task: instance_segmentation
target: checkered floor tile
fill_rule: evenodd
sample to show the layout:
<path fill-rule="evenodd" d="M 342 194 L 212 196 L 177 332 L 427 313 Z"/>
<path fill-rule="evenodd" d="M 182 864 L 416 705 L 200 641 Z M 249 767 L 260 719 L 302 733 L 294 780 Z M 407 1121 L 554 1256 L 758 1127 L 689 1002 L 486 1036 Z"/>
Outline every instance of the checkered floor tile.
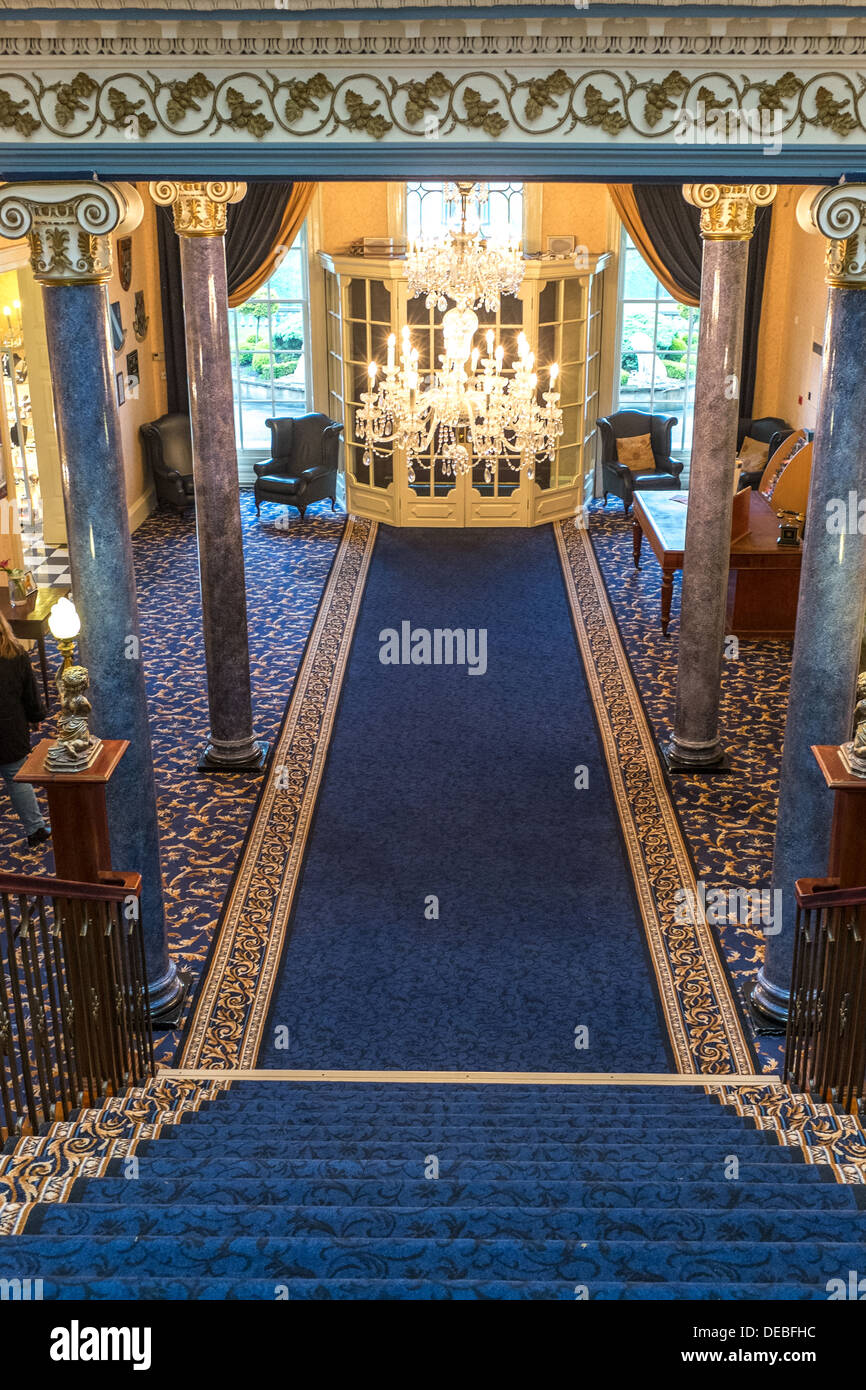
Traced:
<path fill-rule="evenodd" d="M 25 567 L 31 570 L 39 586 L 62 587 L 71 585 L 71 576 L 68 547 L 62 546 L 46 546 L 39 537 L 25 535 L 23 561 Z"/>

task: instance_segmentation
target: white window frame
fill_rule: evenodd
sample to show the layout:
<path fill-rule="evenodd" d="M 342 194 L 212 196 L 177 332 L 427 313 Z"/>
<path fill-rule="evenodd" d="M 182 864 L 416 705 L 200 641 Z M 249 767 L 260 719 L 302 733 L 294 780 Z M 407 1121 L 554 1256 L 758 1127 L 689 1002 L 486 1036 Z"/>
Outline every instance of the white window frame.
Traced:
<path fill-rule="evenodd" d="M 301 312 L 305 379 L 305 397 L 304 412 L 312 411 L 314 394 L 313 369 L 313 352 L 311 332 L 309 260 L 307 223 L 305 220 L 293 244 L 299 248 L 302 280 L 302 299 L 273 298 L 272 302 Z M 237 440 L 239 475 L 242 486 L 251 486 L 254 479 L 252 464 L 269 457 L 269 445 L 252 446 L 243 444 L 242 407 L 240 393 L 240 356 L 238 338 L 238 316 L 244 306 L 229 310 L 229 329 L 235 356 L 233 367 L 233 396 L 236 419 L 240 424 Z M 270 415 L 276 417 L 279 412 L 274 399 L 272 378 Z M 267 282 L 251 299 L 260 299 L 268 286 Z M 273 357 L 273 350 L 269 339 L 268 350 Z"/>
<path fill-rule="evenodd" d="M 615 410 L 636 408 L 628 401 L 620 402 L 623 336 L 626 313 L 630 306 L 652 306 L 652 342 L 657 343 L 659 310 L 659 291 L 667 295 L 661 283 L 656 279 L 656 293 L 654 299 L 625 296 L 625 282 L 629 239 L 624 224 L 621 228 L 616 325 L 616 347 L 614 381 Z M 693 314 L 698 311 L 690 306 L 681 306 L 689 309 L 686 354 L 684 361 L 686 372 L 685 384 L 687 395 L 689 375 L 697 355 L 697 329 L 693 327 Z M 691 453 L 692 439 L 685 438 L 686 414 L 680 409 L 678 425 L 674 429 L 672 440 L 672 452 L 686 457 Z M 656 375 L 654 353 L 652 382 L 650 388 L 650 413 L 671 413 L 664 402 L 656 403 L 655 393 Z M 692 428 L 695 414 L 692 410 Z"/>

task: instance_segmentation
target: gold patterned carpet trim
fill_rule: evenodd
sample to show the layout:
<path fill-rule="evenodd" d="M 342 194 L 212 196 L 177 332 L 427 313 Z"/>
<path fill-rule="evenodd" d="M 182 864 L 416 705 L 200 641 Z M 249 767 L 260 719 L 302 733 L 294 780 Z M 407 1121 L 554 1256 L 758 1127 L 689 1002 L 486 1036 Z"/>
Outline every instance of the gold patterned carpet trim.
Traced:
<path fill-rule="evenodd" d="M 483 1071 L 369 1070 L 297 1070 L 263 1069 L 225 1070 L 181 1068 L 161 1071 L 160 1076 L 191 1081 L 217 1079 L 232 1083 L 248 1081 L 397 1084 L 511 1085 L 600 1086 L 699 1087 L 705 1091 L 733 1086 L 768 1088 L 767 1078 L 760 1074 L 737 1075 L 725 1073 L 712 1079 L 695 1073 L 625 1073 L 603 1072 L 580 1073 Z"/>
<path fill-rule="evenodd" d="M 377 531 L 376 523 L 350 516 L 324 592 L 237 873 L 221 914 L 216 943 L 182 1048 L 180 1064 L 185 1067 L 250 1067 L 255 1063 L 282 954 L 351 646 Z"/>
<path fill-rule="evenodd" d="M 712 933 L 706 921 L 684 925 L 676 921 L 676 906 L 684 890 L 696 894 L 695 877 L 657 753 L 654 738 L 637 689 L 587 530 L 565 520 L 553 526 L 579 646 L 603 745 L 670 1042 L 678 1071 L 685 1073 L 752 1073 L 754 1064 Z"/>

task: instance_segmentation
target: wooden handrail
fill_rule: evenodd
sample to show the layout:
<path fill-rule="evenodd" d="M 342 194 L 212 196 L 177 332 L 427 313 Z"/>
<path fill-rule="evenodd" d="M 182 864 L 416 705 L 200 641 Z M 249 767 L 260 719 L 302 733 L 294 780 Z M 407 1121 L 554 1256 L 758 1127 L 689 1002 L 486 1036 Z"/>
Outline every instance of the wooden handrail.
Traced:
<path fill-rule="evenodd" d="M 53 898 L 108 902 L 122 902 L 130 895 L 141 896 L 141 876 L 137 872 L 107 871 L 100 874 L 98 883 L 92 883 L 58 879 L 48 876 L 19 875 L 0 872 L 0 893 L 35 895 Z"/>
<path fill-rule="evenodd" d="M 827 878 L 819 879 L 805 878 L 796 881 L 795 888 L 797 906 L 803 909 L 810 910 L 826 907 L 856 907 L 866 905 L 866 887 L 850 888 L 839 888 L 837 878 Z"/>

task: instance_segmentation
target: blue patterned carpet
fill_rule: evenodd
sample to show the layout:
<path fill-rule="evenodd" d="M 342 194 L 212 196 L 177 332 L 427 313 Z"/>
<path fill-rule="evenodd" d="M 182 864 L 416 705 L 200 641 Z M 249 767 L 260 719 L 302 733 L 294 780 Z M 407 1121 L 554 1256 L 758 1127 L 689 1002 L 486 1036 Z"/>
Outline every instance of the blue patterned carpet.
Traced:
<path fill-rule="evenodd" d="M 24 1232 L 0 1238 L 8 1270 L 44 1280 L 44 1299 L 447 1300 L 826 1300 L 830 1282 L 860 1267 L 866 1216 L 858 1199 L 864 1189 L 833 1182 L 830 1168 L 819 1166 L 699 1090 L 661 1087 L 296 1083 L 241 1082 L 149 1137 L 141 1134 L 136 1112 L 115 1111 L 63 1141 L 81 1154 L 102 1152 L 103 1175 L 90 1178 L 80 1164 L 62 1200 L 36 1202 L 17 1214 Z M 50 1167 L 52 1140 L 45 1140 L 45 1156 L 28 1161 Z M 738 1160 L 737 1181 L 725 1180 L 733 1155 Z M 137 1181 L 125 1175 L 134 1151 Z"/>
<path fill-rule="evenodd" d="M 731 774 L 710 778 L 672 777 L 672 796 L 696 865 L 697 877 L 713 887 L 732 888 L 770 887 L 782 746 L 790 671 L 791 643 L 779 641 L 741 642 L 738 659 L 723 662 L 721 717 L 722 736 L 733 760 Z M 634 675 L 645 707 L 659 739 L 669 736 L 674 720 L 681 575 L 676 574 L 669 637 L 664 637 L 659 624 L 661 569 L 645 543 L 640 572 L 633 567 L 631 521 L 623 516 L 621 507 L 592 504 L 590 533 Z M 743 988 L 753 983 L 764 954 L 761 931 L 748 926 L 724 926 L 720 936 L 722 952 L 734 981 Z M 777 1070 L 781 1065 L 785 1043 L 779 1038 L 755 1036 L 752 1040 L 763 1070 Z"/>
<path fill-rule="evenodd" d="M 133 543 L 156 774 L 170 951 L 197 981 L 259 790 L 260 778 L 197 776 L 194 766 L 208 727 L 196 538 L 193 518 L 158 511 L 134 534 Z M 241 492 L 242 502 L 255 728 L 260 738 L 274 739 L 345 521 L 325 502 L 310 508 L 303 524 L 293 515 L 288 531 L 275 524 L 281 513 L 268 507 L 257 521 L 251 493 Z M 9 872 L 54 872 L 52 855 L 30 853 L 7 803 L 0 827 L 0 864 Z M 170 1062 L 180 1037 L 178 1032 L 157 1035 L 157 1060 Z M 40 737 L 53 733 L 53 720 L 39 730 Z"/>
<path fill-rule="evenodd" d="M 671 1069 L 608 779 L 574 637 L 551 530 L 396 531 L 382 527 L 377 539 L 281 976 L 274 997 L 259 1064 L 279 1067 L 662 1071 Z M 488 672 L 474 677 L 463 667 L 382 665 L 379 633 L 406 620 L 421 628 L 487 629 Z M 429 895 L 439 898 L 439 920 L 424 918 Z M 588 770 L 588 788 L 574 788 L 576 765 Z M 587 1028 L 587 1046 L 576 1050 L 575 1028 Z"/>
<path fill-rule="evenodd" d="M 160 805 L 171 950 L 197 979 L 257 796 L 258 782 L 240 778 L 198 778 L 192 769 L 207 723 L 193 520 L 156 512 L 133 537 Z M 737 768 L 750 770 L 748 777 L 712 780 L 674 779 L 673 796 L 701 878 L 721 886 L 762 886 L 769 881 L 790 649 L 785 643 L 743 644 L 739 661 L 725 664 L 722 714 Z M 242 494 L 257 732 L 274 738 L 343 526 L 324 503 L 310 511 L 303 526 L 294 517 L 289 532 L 276 528 L 274 512 L 257 523 L 250 495 Z M 672 721 L 678 623 L 678 583 L 670 639 L 658 629 L 659 569 L 648 555 L 639 574 L 632 569 L 630 525 L 611 507 L 605 512 L 593 507 L 592 537 L 645 706 L 660 737 Z M 52 855 L 29 853 L 7 803 L 0 827 L 0 863 L 11 872 L 52 871 Z M 735 980 L 753 979 L 762 954 L 760 936 L 748 928 L 725 928 L 720 944 Z M 510 846 L 512 833 L 523 824 L 519 805 L 506 818 L 494 817 L 479 838 L 486 851 Z M 755 1040 L 763 1069 L 776 1069 L 782 1050 L 778 1039 Z M 512 748 L 503 747 L 501 756 L 519 778 L 521 737 Z M 172 1058 L 179 1033 L 158 1038 L 159 1060 Z M 467 687 L 486 685 L 488 679 L 462 678 Z M 503 1009 L 496 1027 L 509 1027 L 507 1009 Z M 563 639 L 570 657 L 574 643 L 569 631 Z M 564 758 L 564 785 L 570 788 L 568 758 Z M 450 714 L 440 734 L 454 724 Z M 39 734 L 51 733 L 50 721 Z"/>

